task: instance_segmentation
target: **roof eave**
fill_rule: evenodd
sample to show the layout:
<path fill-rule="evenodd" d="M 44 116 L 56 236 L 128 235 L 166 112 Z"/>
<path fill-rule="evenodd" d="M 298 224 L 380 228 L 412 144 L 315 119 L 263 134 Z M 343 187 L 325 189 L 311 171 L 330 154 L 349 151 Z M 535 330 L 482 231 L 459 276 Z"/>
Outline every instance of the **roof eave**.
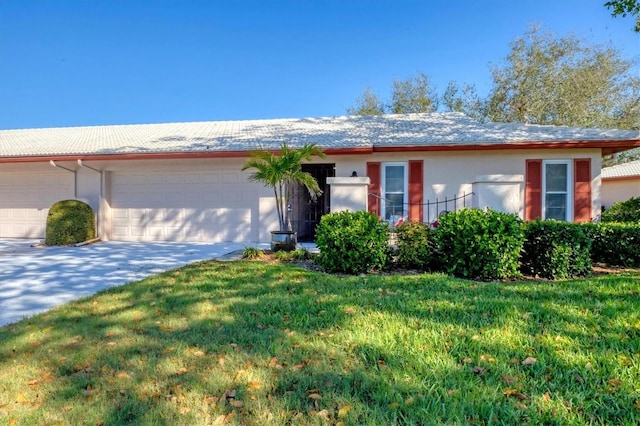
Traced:
<path fill-rule="evenodd" d="M 468 151 L 489 150 L 542 149 L 564 149 L 597 148 L 602 149 L 602 155 L 612 154 L 634 148 L 640 147 L 640 140 L 635 139 L 631 140 L 598 140 L 553 142 L 545 141 L 533 141 L 506 143 L 445 144 L 427 145 L 377 146 L 341 148 L 323 148 L 325 155 L 359 155 L 375 153 L 406 152 Z M 143 160 L 174 159 L 232 158 L 247 158 L 252 151 L 199 151 L 197 152 L 153 152 L 137 153 L 77 154 L 30 156 L 0 157 L 0 163 L 17 163 L 59 161 L 75 161 L 79 159 L 85 161 Z"/>
<path fill-rule="evenodd" d="M 602 149 L 602 154 L 606 155 L 615 153 L 638 147 L 640 147 L 640 140 L 635 139 L 631 140 L 588 140 L 566 141 L 529 141 L 506 143 L 480 143 L 465 145 L 456 144 L 403 146 L 374 146 L 374 152 L 426 151 L 435 151 L 498 150 L 531 149 L 572 149 L 589 148 Z"/>

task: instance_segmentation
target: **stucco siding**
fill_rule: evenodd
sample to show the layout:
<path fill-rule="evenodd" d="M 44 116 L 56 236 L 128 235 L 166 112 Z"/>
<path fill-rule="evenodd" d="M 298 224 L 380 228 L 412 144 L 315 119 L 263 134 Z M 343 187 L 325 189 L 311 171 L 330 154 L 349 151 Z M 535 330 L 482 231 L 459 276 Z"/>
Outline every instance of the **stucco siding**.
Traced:
<path fill-rule="evenodd" d="M 36 238 L 40 239 L 45 237 L 47 216 L 50 206 L 57 201 L 74 198 L 74 177 L 72 173 L 35 165 L 27 165 L 20 168 L 15 167 L 0 167 L 0 238 Z"/>
<path fill-rule="evenodd" d="M 614 203 L 628 200 L 633 197 L 640 197 L 640 176 L 635 178 L 621 179 L 616 180 L 604 179 L 602 181 L 602 205 L 606 208 L 611 207 Z"/>
<path fill-rule="evenodd" d="M 68 172 L 44 163 L 0 164 L 0 223 L 3 237 L 43 238 L 47 210 L 53 202 L 74 196 L 90 204 L 97 214 L 99 235 L 103 239 L 193 241 L 269 241 L 269 231 L 278 228 L 272 190 L 249 180 L 250 171 L 241 171 L 245 158 L 210 158 L 206 159 L 142 160 L 103 160 L 83 163 L 91 170 L 71 161 L 56 163 L 77 172 Z M 526 150 L 383 153 L 330 156 L 320 162 L 335 164 L 336 177 L 349 177 L 354 171 L 361 177 L 366 177 L 367 162 L 407 162 L 414 159 L 423 161 L 423 199 L 425 203 L 477 192 L 472 198 L 466 198 L 466 206 L 487 207 L 516 212 L 523 217 L 525 163 L 527 159 L 564 159 L 591 158 L 592 217 L 600 215 L 600 149 L 551 150 L 547 149 Z M 452 205 L 423 208 L 423 219 L 428 222 L 443 209 L 452 210 Z"/>
<path fill-rule="evenodd" d="M 504 200 L 496 198 L 487 205 L 488 199 L 482 200 L 466 198 L 472 203 L 466 203 L 467 207 L 488 207 L 515 212 L 524 218 L 524 186 L 525 160 L 530 159 L 555 160 L 571 160 L 581 158 L 591 158 L 592 217 L 598 217 L 601 207 L 600 182 L 601 155 L 599 149 L 553 150 L 546 149 L 537 150 L 476 151 L 463 151 L 441 152 L 372 154 L 368 156 L 344 156 L 335 158 L 336 166 L 336 176 L 350 176 L 353 170 L 360 176 L 366 176 L 366 161 L 389 162 L 406 162 L 410 160 L 424 160 L 424 202 L 434 202 L 474 192 L 474 184 L 491 176 L 499 180 L 499 176 L 504 177 L 504 181 L 521 179 L 518 188 L 519 195 L 516 197 L 520 204 L 517 209 L 513 204 L 515 195 L 512 181 L 507 189 L 503 184 L 495 183 L 497 192 L 506 191 L 512 201 L 504 205 Z M 425 221 L 433 219 L 434 212 L 424 208 Z M 451 203 L 447 209 L 453 209 Z"/>

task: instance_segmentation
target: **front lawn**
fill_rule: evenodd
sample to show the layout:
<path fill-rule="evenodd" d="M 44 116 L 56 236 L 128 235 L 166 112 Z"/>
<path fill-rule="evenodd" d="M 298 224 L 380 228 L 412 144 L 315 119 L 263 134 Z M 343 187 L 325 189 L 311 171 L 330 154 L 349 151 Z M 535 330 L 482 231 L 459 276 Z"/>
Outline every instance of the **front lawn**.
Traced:
<path fill-rule="evenodd" d="M 323 274 L 284 264 L 260 262 L 203 262 L 96 295 L 0 330 L 0 423 L 12 425 L 138 424 L 161 425 L 258 424 L 621 424 L 640 424 L 640 273 L 629 273 L 562 282 L 479 283 L 435 275 L 341 277 Z"/>

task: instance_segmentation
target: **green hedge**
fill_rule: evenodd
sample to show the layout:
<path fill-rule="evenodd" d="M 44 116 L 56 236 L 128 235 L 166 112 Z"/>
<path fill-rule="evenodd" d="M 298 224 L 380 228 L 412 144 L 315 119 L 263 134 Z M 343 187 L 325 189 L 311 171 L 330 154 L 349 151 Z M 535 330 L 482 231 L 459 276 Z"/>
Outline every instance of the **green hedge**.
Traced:
<path fill-rule="evenodd" d="M 515 277 L 519 275 L 519 259 L 524 241 L 524 235 L 522 229 L 522 222 L 516 215 L 499 212 L 489 209 L 485 210 L 475 209 L 463 209 L 456 212 L 448 213 L 440 217 L 437 232 L 438 247 L 443 265 L 449 273 L 459 277 L 488 280 Z"/>
<path fill-rule="evenodd" d="M 640 223 L 640 197 L 633 197 L 626 201 L 615 203 L 608 209 L 602 212 L 601 217 L 602 222 L 624 222 Z"/>
<path fill-rule="evenodd" d="M 405 222 L 396 227 L 397 242 L 396 261 L 397 265 L 401 268 L 433 271 L 439 269 L 437 250 L 437 244 L 435 238 L 435 230 L 432 230 L 429 225 L 423 223 L 411 222 Z"/>
<path fill-rule="evenodd" d="M 366 272 L 373 269 L 383 269 L 387 263 L 388 250 L 389 228 L 387 223 L 379 220 L 376 215 L 362 211 L 356 212 L 343 212 L 327 214 L 323 216 L 316 230 L 316 244 L 320 252 L 318 256 L 318 263 L 326 272 L 356 274 Z"/>
<path fill-rule="evenodd" d="M 592 242 L 591 247 L 591 258 L 593 262 L 599 263 L 603 263 L 614 266 L 640 267 L 640 224 L 624 223 L 588 223 L 582 225 L 585 232 Z"/>
<path fill-rule="evenodd" d="M 63 200 L 53 204 L 49 211 L 47 219 L 45 245 L 68 245 L 86 241 L 96 237 L 95 223 L 95 219 L 93 211 L 89 205 L 83 202 L 76 200 Z"/>
<path fill-rule="evenodd" d="M 591 241 L 584 231 L 581 224 L 551 220 L 539 220 L 526 223 L 524 228 L 526 239 L 521 260 L 521 269 L 524 274 L 550 279 L 561 279 L 588 275 L 591 271 L 591 258 L 590 253 Z"/>

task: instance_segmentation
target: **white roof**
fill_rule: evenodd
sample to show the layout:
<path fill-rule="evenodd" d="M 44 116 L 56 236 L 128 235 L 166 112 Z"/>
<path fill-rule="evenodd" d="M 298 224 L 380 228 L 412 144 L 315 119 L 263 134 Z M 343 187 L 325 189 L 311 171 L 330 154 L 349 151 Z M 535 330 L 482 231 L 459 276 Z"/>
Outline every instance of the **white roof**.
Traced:
<path fill-rule="evenodd" d="M 306 143 L 315 143 L 324 149 L 420 146 L 459 146 L 483 144 L 505 145 L 523 142 L 611 141 L 618 140 L 640 140 L 640 132 L 603 129 L 532 125 L 509 123 L 479 123 L 460 113 L 428 113 L 420 114 L 255 120 L 152 124 L 8 130 L 0 130 L 0 158 L 15 157 L 118 154 L 226 152 L 227 151 L 248 151 L 258 149 L 278 149 L 284 141 L 294 147 Z"/>
<path fill-rule="evenodd" d="M 612 178 L 627 177 L 636 176 L 640 177 L 640 160 L 636 160 L 631 162 L 604 168 L 601 171 L 601 177 L 606 179 L 607 178 Z"/>

